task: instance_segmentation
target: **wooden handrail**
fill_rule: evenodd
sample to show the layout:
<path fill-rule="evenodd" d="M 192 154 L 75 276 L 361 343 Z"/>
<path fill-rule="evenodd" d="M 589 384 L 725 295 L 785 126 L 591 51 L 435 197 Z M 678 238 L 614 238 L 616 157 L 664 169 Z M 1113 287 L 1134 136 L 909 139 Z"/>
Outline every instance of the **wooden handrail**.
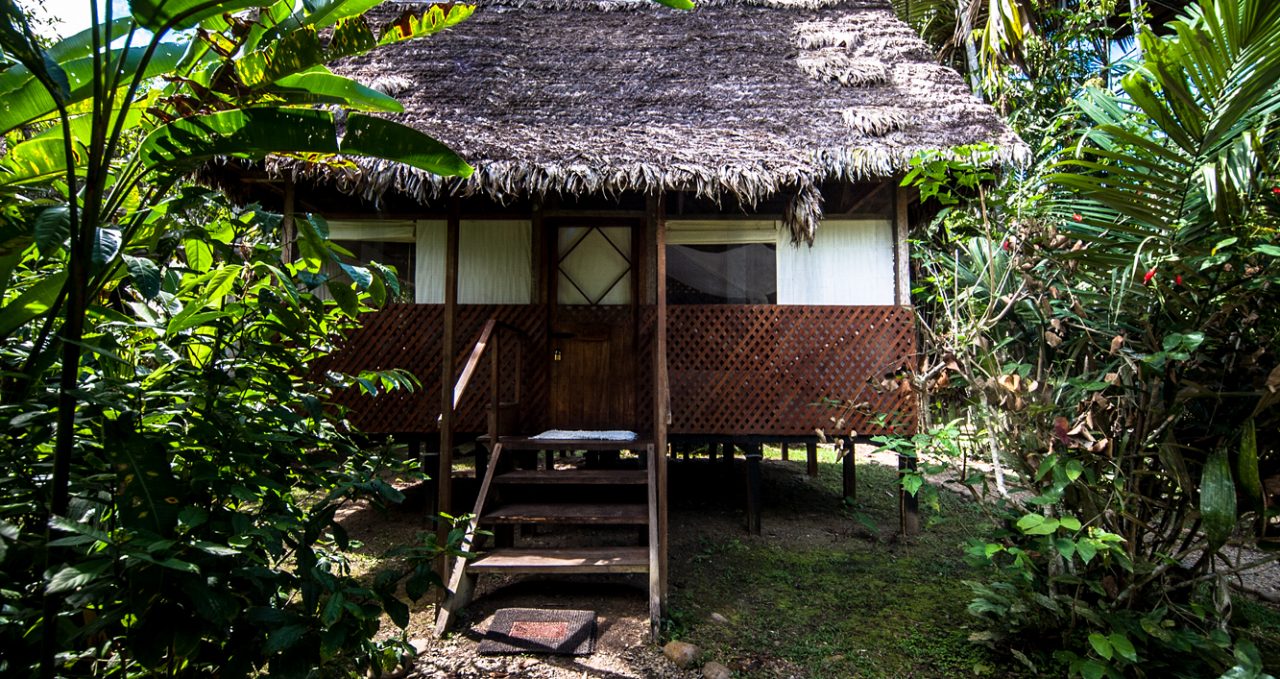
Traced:
<path fill-rule="evenodd" d="M 520 328 L 498 321 L 496 317 L 492 317 L 486 321 L 468 357 L 461 374 L 455 383 L 453 390 L 452 407 L 456 409 L 466 392 L 483 355 L 490 345 L 495 330 L 502 330 L 519 336 L 522 340 L 528 337 Z M 516 386 L 518 395 L 520 376 L 518 372 L 521 361 L 517 360 Z M 496 353 L 493 360 L 497 361 Z M 497 405 L 495 393 L 495 406 Z M 496 346 L 496 341 L 492 343 Z"/>

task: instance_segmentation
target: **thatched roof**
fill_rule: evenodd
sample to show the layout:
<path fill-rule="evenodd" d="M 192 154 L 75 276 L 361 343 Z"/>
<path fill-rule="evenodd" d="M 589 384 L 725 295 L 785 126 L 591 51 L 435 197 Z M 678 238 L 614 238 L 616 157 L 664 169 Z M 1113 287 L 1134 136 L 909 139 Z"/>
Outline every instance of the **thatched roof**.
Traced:
<path fill-rule="evenodd" d="M 820 181 L 831 179 L 865 180 L 901 174 L 915 152 L 987 141 L 999 146 L 1001 160 L 1021 161 L 1027 149 L 990 107 L 973 99 L 958 73 L 936 64 L 924 42 L 894 16 L 888 0 L 704 0 L 692 12 L 673 11 L 647 0 L 482 0 L 472 18 L 438 36 L 385 49 L 336 65 L 334 69 L 400 98 L 407 112 L 396 117 L 446 142 L 477 168 L 468 180 L 444 179 L 394 163 L 360 160 L 357 169 L 344 171 L 277 160 L 268 163 L 269 172 L 323 179 L 350 193 L 374 200 L 391 190 L 427 201 L 445 194 L 483 194 L 500 199 L 549 194 L 693 191 L 708 197 L 734 196 L 749 204 L 778 193 L 792 196 L 787 222 L 798 239 L 810 239 L 821 215 Z M 393 16 L 409 6 L 391 3 L 382 10 Z"/>

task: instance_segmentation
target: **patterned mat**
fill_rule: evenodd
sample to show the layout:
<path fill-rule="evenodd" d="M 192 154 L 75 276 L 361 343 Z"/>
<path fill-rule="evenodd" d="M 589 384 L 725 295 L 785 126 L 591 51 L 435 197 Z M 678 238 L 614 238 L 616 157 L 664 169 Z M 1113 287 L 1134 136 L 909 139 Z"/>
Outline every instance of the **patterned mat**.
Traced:
<path fill-rule="evenodd" d="M 536 653 L 567 655 L 588 655 L 594 652 L 596 629 L 596 615 L 593 611 L 509 608 L 497 611 L 478 649 L 479 654 L 503 654 Z"/>

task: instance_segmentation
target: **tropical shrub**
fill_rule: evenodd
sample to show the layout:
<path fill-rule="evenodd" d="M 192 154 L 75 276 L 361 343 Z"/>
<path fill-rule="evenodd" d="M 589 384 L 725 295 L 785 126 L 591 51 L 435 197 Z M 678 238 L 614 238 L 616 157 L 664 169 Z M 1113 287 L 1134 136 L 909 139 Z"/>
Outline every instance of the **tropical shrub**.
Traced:
<path fill-rule="evenodd" d="M 995 510 L 1004 520 L 998 540 L 973 544 L 970 555 L 995 569 L 992 581 L 976 584 L 973 611 L 988 627 L 979 637 L 1012 648 L 1029 664 L 1057 663 L 1079 676 L 1196 676 L 1260 668 L 1255 649 L 1230 642 L 1230 575 L 1277 559 L 1226 546 L 1275 545 L 1275 509 L 1267 504 L 1266 480 L 1280 474 L 1276 435 L 1280 380 L 1275 309 L 1280 281 L 1276 114 L 1280 98 L 1280 5 L 1254 0 L 1200 0 L 1159 37 L 1146 30 L 1141 34 L 1142 57 L 1116 91 L 1086 86 L 1065 116 L 1079 132 L 1072 144 L 1046 145 L 1044 170 L 993 190 L 974 178 L 984 164 L 924 157 L 913 179 L 926 195 L 976 199 L 974 207 L 948 210 L 921 256 L 922 310 L 930 352 L 916 385 L 936 396 L 943 418 L 970 412 L 971 445 L 989 452 L 996 471 L 1012 471 Z"/>
<path fill-rule="evenodd" d="M 384 480 L 382 459 L 360 452 L 339 411 L 325 405 L 331 390 L 355 382 L 367 390 L 411 387 L 407 374 L 328 375 L 316 365 L 358 313 L 396 292 L 389 271 L 345 265 L 319 219 L 228 209 L 219 197 L 184 185 L 190 172 L 216 156 L 259 158 L 271 152 L 304 153 L 316 163 L 340 153 L 380 156 L 446 175 L 471 172 L 457 156 L 428 136 L 360 111 L 398 111 L 394 99 L 327 71 L 326 61 L 437 32 L 467 18 L 468 5 L 428 6 L 377 30 L 364 14 L 374 3 L 356 0 L 295 4 L 265 0 L 135 0 L 125 17 L 93 14 L 95 27 L 45 48 L 12 0 L 0 1 L 0 135 L 0 361 L 3 381 L 0 504 L 0 672 L 17 675 L 64 676 L 135 675 L 340 675 L 392 666 L 400 656 L 395 644 L 373 642 L 383 613 L 403 626 L 409 613 L 396 588 L 419 598 L 432 580 L 428 560 L 442 548 L 427 541 L 402 562 L 405 569 L 356 580 L 343 553 L 349 542 L 335 518 L 338 508 L 358 497 L 393 503 L 400 495 Z M 301 257 L 282 262 L 279 249 L 284 219 L 293 219 Z M 327 281 L 322 272 L 328 261 L 344 267 L 350 282 Z"/>

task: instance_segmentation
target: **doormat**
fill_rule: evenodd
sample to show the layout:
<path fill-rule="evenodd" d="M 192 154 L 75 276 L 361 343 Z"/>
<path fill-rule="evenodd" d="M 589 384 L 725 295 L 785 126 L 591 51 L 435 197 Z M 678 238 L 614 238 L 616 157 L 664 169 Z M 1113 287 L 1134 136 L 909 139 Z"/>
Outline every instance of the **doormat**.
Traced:
<path fill-rule="evenodd" d="M 512 608 L 498 610 L 477 650 L 481 654 L 505 654 L 536 653 L 566 655 L 588 655 L 594 652 L 596 629 L 596 615 L 593 611 Z"/>

